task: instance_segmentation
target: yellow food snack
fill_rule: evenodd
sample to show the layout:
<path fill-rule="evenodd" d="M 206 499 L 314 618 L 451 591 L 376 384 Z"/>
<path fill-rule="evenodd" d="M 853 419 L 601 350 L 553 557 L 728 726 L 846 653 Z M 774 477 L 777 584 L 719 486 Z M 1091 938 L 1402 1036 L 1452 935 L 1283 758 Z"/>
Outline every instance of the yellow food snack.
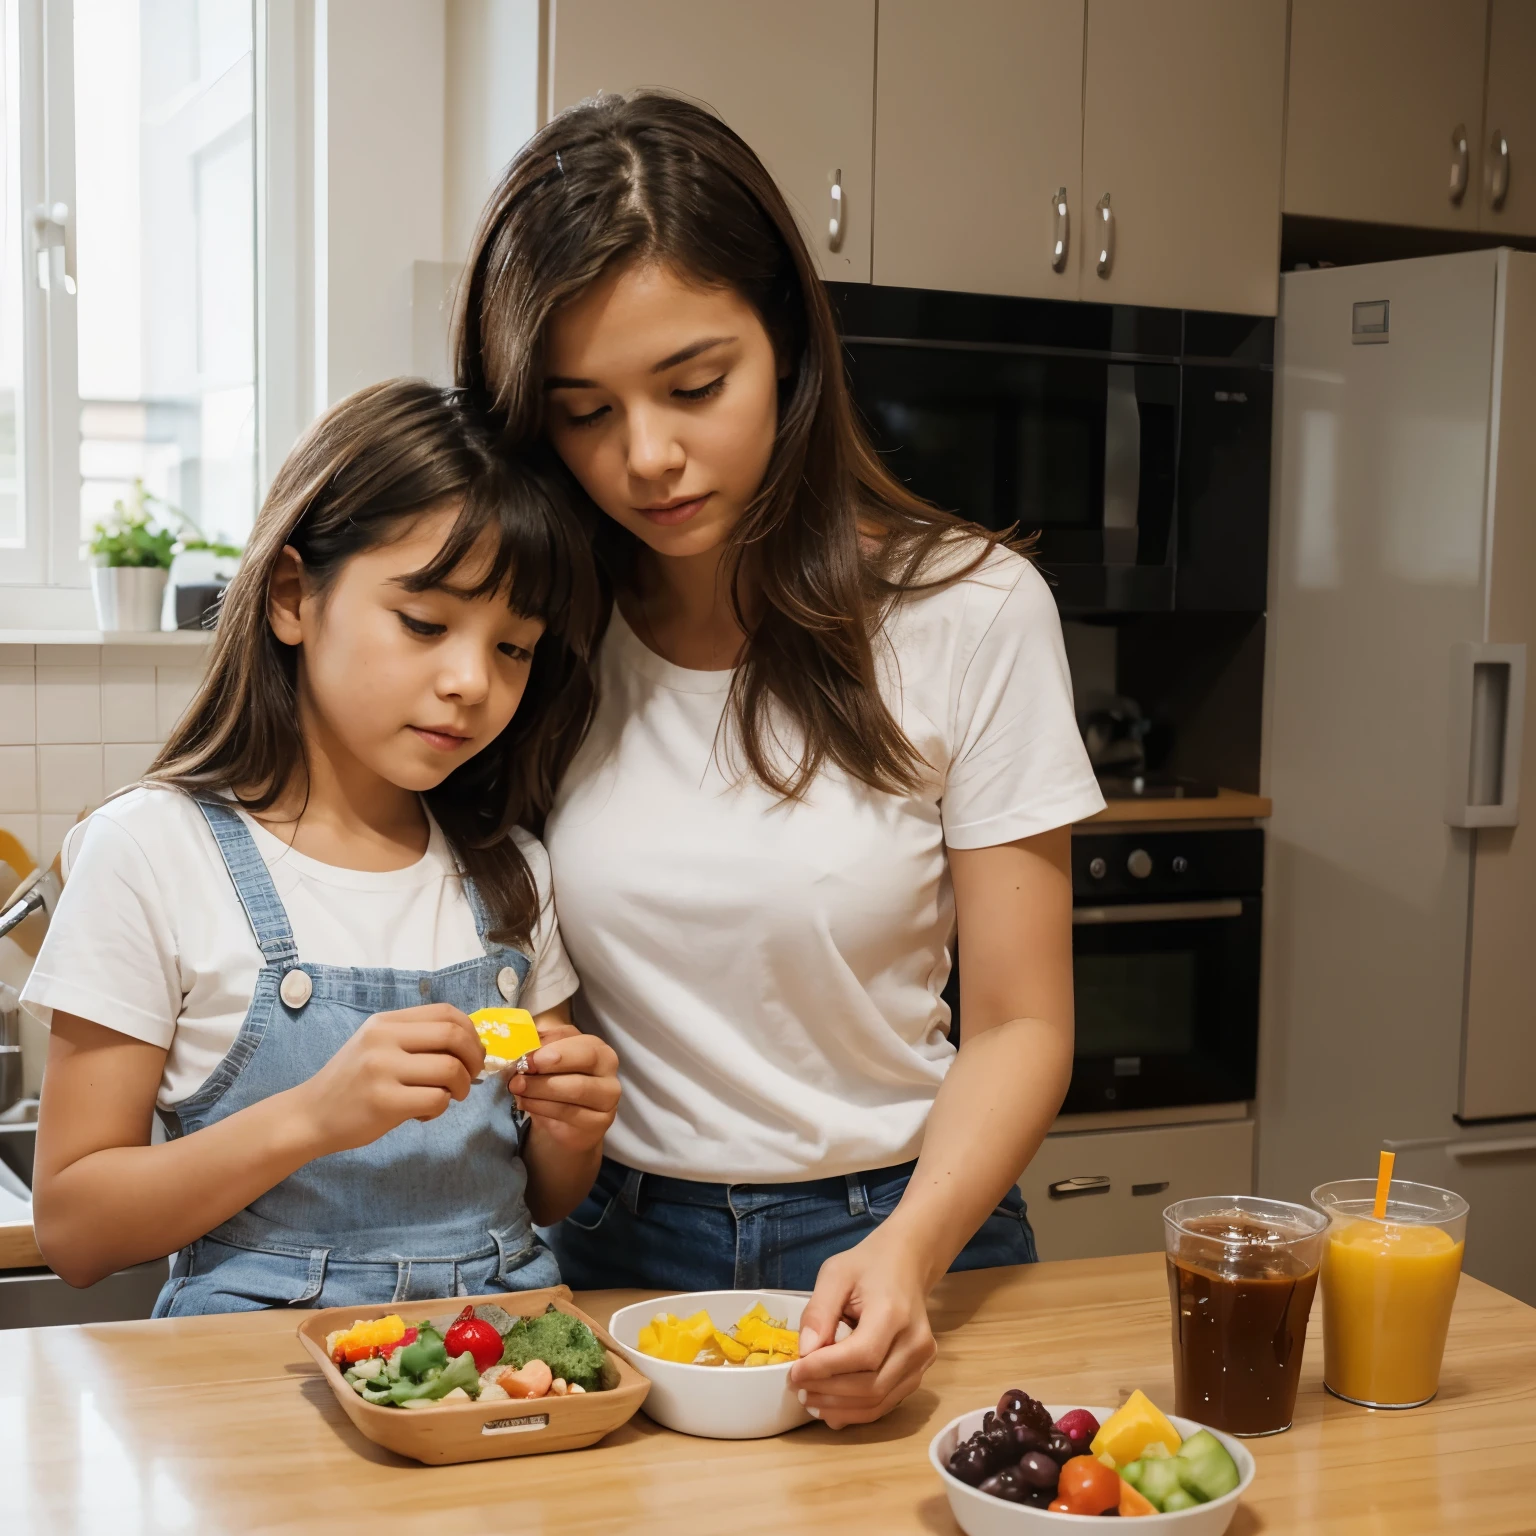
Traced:
<path fill-rule="evenodd" d="M 1183 1440 L 1170 1421 L 1138 1388 L 1127 1400 L 1101 1427 L 1091 1443 L 1091 1452 L 1100 1459 L 1106 1452 L 1120 1468 L 1141 1457 L 1145 1448 L 1153 1442 L 1161 1442 L 1168 1453 L 1177 1454 Z"/>
<path fill-rule="evenodd" d="M 739 1319 L 730 1334 L 717 1330 L 706 1310 L 682 1320 L 669 1313 L 659 1314 L 640 1330 L 637 1347 L 641 1352 L 656 1358 L 685 1364 L 755 1366 L 788 1363 L 798 1358 L 798 1333 L 769 1316 L 761 1302 Z"/>
<path fill-rule="evenodd" d="M 350 1364 L 382 1354 L 387 1354 L 390 1348 L 403 1338 L 407 1330 L 406 1325 L 400 1316 L 391 1314 L 383 1318 L 359 1321 L 350 1328 L 330 1336 L 327 1341 L 330 1357 L 338 1363 L 344 1361 Z"/>
<path fill-rule="evenodd" d="M 493 1058 L 502 1062 L 512 1062 L 539 1049 L 540 1039 L 531 1014 L 520 1008 L 494 1007 L 477 1010 L 469 1016 L 489 1060 Z"/>

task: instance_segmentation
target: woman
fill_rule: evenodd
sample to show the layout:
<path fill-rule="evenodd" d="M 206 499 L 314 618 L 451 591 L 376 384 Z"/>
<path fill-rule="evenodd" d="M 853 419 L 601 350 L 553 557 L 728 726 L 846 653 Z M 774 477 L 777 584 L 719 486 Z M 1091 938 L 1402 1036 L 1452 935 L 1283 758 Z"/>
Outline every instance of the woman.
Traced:
<path fill-rule="evenodd" d="M 618 1051 L 624 1096 L 594 1191 L 554 1236 L 570 1284 L 706 1288 L 814 1285 L 793 1377 L 808 1407 L 833 1427 L 876 1419 L 914 1389 L 936 1352 L 923 1301 L 945 1270 L 1032 1261 L 1035 1247 L 1015 1184 L 1059 1109 L 1072 1064 L 1069 824 L 1103 805 L 1075 727 L 1059 623 L 1045 582 L 1003 542 L 917 500 L 886 472 L 854 420 L 827 298 L 783 198 L 750 148 L 704 109 L 664 95 L 584 103 L 546 125 L 508 168 L 478 229 L 458 324 L 459 381 L 506 422 L 509 447 L 547 443 L 591 501 L 594 546 L 614 600 L 598 661 L 598 702 L 586 740 L 563 778 L 546 830 L 562 931 L 582 982 L 577 1015 Z M 951 1048 L 943 990 L 957 927 L 965 1005 L 963 1046 Z"/>

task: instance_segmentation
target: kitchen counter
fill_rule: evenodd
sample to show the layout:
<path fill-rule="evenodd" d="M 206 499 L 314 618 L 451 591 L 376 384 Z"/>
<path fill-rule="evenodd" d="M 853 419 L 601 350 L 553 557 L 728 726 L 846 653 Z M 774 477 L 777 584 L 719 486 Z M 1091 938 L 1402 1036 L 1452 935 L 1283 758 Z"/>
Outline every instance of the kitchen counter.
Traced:
<path fill-rule="evenodd" d="M 1172 1408 L 1167 1292 L 1162 1255 L 1145 1254 L 948 1276 L 931 1303 L 941 1354 L 919 1391 L 880 1424 L 835 1434 L 817 1424 L 767 1442 L 712 1442 L 673 1435 L 640 1416 L 591 1450 L 431 1469 L 398 1459 L 359 1437 L 294 1337 L 300 1312 L 0 1332 L 0 1477 L 7 1534 L 110 1531 L 116 1536 L 242 1531 L 518 1532 L 765 1536 L 956 1531 L 926 1445 L 945 1422 L 1017 1384 L 1050 1401 L 1113 1404 L 1136 1385 Z M 1530 1468 L 1536 1465 L 1536 1310 L 1464 1276 L 1454 1314 L 1439 1398 L 1420 1410 L 1372 1413 L 1326 1396 L 1321 1387 L 1320 1313 L 1315 1308 L 1294 1429 L 1249 1443 L 1260 1469 L 1231 1533 L 1302 1531 L 1318 1536 L 1529 1531 L 1536 1523 Z M 599 1318 L 643 1293 L 578 1296 Z"/>
<path fill-rule="evenodd" d="M 1207 821 L 1254 820 L 1270 817 L 1272 801 L 1267 797 L 1221 788 L 1214 797 L 1121 799 L 1110 800 L 1102 811 L 1076 824 L 1080 829 L 1095 829 L 1105 824 Z"/>

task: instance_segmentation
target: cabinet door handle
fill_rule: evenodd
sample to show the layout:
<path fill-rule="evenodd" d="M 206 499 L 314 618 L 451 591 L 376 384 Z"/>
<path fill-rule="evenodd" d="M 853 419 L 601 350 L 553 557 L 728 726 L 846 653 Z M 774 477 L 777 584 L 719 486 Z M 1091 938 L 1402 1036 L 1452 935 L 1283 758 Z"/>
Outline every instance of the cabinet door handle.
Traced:
<path fill-rule="evenodd" d="M 1054 235 L 1051 265 L 1052 270 L 1059 273 L 1065 269 L 1069 242 L 1069 213 L 1066 189 L 1063 185 L 1052 200 L 1054 215 Z"/>
<path fill-rule="evenodd" d="M 1489 148 L 1490 160 L 1489 185 L 1489 206 L 1494 211 L 1502 211 L 1509 190 L 1510 162 L 1508 141 L 1502 131 L 1496 129 L 1493 133 Z"/>
<path fill-rule="evenodd" d="M 1526 646 L 1522 643 L 1487 643 L 1459 642 L 1451 647 L 1451 685 L 1445 822 L 1454 827 L 1518 826 L 1519 799 L 1526 688 Z"/>
<path fill-rule="evenodd" d="M 1111 1188 L 1111 1179 L 1107 1176 L 1077 1176 L 1049 1184 L 1047 1187 L 1049 1199 L 1057 1200 L 1109 1193 Z"/>
<path fill-rule="evenodd" d="M 841 169 L 837 168 L 834 172 L 830 190 L 830 214 L 828 226 L 828 249 L 834 252 L 840 251 L 844 236 L 845 224 L 844 198 Z"/>
<path fill-rule="evenodd" d="M 1466 193 L 1469 170 L 1469 146 L 1465 124 L 1458 124 L 1453 130 L 1451 136 L 1451 149 L 1452 153 L 1449 183 L 1449 200 L 1453 206 L 1460 206 Z"/>
<path fill-rule="evenodd" d="M 1097 275 L 1101 278 L 1106 278 L 1110 275 L 1114 258 L 1114 248 L 1115 226 L 1110 194 L 1106 192 L 1096 206 L 1099 217 L 1099 252 L 1096 264 Z"/>

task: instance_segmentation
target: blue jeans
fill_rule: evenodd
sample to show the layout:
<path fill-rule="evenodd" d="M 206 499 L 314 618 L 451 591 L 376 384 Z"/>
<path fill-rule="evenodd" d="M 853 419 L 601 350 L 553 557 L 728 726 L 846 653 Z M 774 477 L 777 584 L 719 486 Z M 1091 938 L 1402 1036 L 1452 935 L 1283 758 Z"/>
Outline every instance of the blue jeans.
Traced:
<path fill-rule="evenodd" d="M 564 1222 L 540 1234 L 554 1247 L 564 1282 L 576 1289 L 633 1288 L 678 1290 L 761 1289 L 811 1290 L 824 1260 L 857 1244 L 895 1210 L 915 1167 L 912 1163 L 841 1177 L 777 1185 L 715 1184 L 646 1175 L 605 1157 L 591 1193 Z M 1038 1257 L 1023 1198 L 1015 1187 L 986 1220 L 950 1268 L 962 1270 L 1036 1262 Z"/>

